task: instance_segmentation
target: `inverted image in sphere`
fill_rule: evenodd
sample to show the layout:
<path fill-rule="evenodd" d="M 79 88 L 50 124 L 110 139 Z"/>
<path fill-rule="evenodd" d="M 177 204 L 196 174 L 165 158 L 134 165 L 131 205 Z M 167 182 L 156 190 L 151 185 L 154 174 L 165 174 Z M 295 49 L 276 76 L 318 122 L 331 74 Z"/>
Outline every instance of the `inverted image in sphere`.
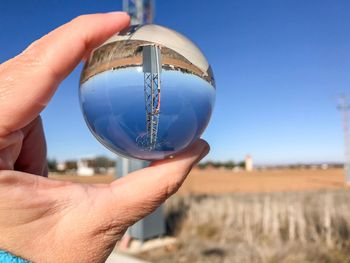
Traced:
<path fill-rule="evenodd" d="M 87 125 L 95 137 L 105 146 L 112 151 L 121 155 L 146 160 L 153 160 L 162 159 L 181 151 L 201 136 L 209 121 L 214 104 L 215 96 L 215 82 L 211 68 L 201 51 L 189 40 L 182 35 L 167 28 L 152 24 L 148 25 L 133 26 L 122 32 L 113 36 L 102 45 L 93 51 L 85 65 L 81 76 L 80 87 L 80 103 Z"/>

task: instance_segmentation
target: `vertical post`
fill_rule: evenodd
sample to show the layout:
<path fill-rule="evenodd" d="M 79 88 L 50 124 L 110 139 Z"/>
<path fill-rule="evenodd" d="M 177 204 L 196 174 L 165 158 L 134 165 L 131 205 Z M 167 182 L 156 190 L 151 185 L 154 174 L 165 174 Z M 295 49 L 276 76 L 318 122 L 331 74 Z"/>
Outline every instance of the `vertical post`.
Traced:
<path fill-rule="evenodd" d="M 131 23 L 132 25 L 141 24 L 152 23 L 154 14 L 154 0 L 123 0 L 123 11 L 128 12 L 131 18 Z"/>
<path fill-rule="evenodd" d="M 123 0 L 123 10 L 129 14 L 131 18 L 131 23 L 132 25 L 148 23 L 153 22 L 145 19 L 148 17 L 152 18 L 153 16 L 149 14 L 153 12 L 153 1 L 149 0 Z M 117 172 L 116 176 L 119 177 L 124 176 L 136 170 L 146 167 L 148 164 L 148 162 L 129 158 L 125 158 L 118 155 L 117 162 Z"/>
<path fill-rule="evenodd" d="M 344 163 L 344 167 L 346 179 L 346 183 L 350 185 L 350 154 L 349 133 L 349 115 L 350 105 L 347 100 L 347 96 L 341 96 L 339 99 L 339 103 L 337 108 L 342 112 L 343 131 L 344 139 L 344 155 L 345 159 Z"/>
<path fill-rule="evenodd" d="M 128 13 L 131 17 L 131 24 L 133 25 L 138 24 L 151 23 L 153 18 L 153 0 L 123 0 L 123 10 Z M 129 158 L 125 158 L 120 156 L 117 160 L 117 177 L 125 176 L 127 174 L 135 170 L 140 169 L 147 166 L 148 162 L 133 159 Z"/>

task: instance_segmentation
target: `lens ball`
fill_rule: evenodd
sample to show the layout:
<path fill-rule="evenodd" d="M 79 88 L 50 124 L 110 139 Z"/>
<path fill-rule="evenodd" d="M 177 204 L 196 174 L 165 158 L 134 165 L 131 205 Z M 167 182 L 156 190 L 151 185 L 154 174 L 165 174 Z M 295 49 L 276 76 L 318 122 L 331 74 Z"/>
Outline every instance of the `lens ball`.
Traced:
<path fill-rule="evenodd" d="M 85 65 L 81 75 L 79 94 L 82 112 L 89 129 L 99 142 L 112 151 L 123 156 L 146 160 L 154 160 L 161 159 L 171 156 L 184 149 L 201 136 L 209 121 L 215 101 L 215 83 L 212 70 L 205 57 L 195 44 L 179 33 L 170 29 L 157 25 L 150 24 L 133 26 L 113 36 L 103 44 L 94 50 Z"/>

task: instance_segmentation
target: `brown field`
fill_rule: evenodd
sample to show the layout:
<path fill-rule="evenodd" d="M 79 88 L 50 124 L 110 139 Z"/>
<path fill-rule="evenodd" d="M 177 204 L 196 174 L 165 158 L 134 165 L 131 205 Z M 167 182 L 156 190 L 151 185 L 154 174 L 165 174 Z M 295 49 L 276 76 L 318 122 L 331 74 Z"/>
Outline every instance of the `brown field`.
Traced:
<path fill-rule="evenodd" d="M 344 172 L 342 169 L 314 170 L 271 170 L 247 172 L 236 172 L 212 169 L 202 170 L 196 169 L 190 173 L 184 184 L 177 193 L 182 195 L 193 194 L 214 194 L 237 193 L 272 192 L 297 191 L 331 189 L 338 189 L 345 188 L 344 179 Z M 82 176 L 69 175 L 50 175 L 51 179 L 66 180 L 82 183 L 108 183 L 114 180 L 113 175 Z"/>
<path fill-rule="evenodd" d="M 212 169 L 202 170 L 194 169 L 177 194 L 165 202 L 164 208 L 167 230 L 167 235 L 175 235 L 177 240 L 175 245 L 163 247 L 136 255 L 151 262 L 160 263 L 213 263 L 236 262 L 259 263 L 337 263 L 350 262 L 350 192 L 345 189 L 343 169 L 313 170 L 270 170 L 249 172 L 236 172 Z M 67 175 L 50 177 L 86 183 L 108 183 L 115 179 L 111 176 L 102 176 L 82 177 Z"/>

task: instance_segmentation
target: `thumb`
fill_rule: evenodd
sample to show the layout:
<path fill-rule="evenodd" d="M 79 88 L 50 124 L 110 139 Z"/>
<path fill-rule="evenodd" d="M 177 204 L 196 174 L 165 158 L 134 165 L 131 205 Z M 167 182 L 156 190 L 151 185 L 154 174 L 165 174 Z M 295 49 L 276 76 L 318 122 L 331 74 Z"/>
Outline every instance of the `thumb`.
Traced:
<path fill-rule="evenodd" d="M 113 216 L 120 215 L 122 210 L 122 214 L 126 216 L 125 220 L 132 223 L 142 218 L 150 213 L 165 201 L 169 197 L 177 191 L 184 181 L 193 166 L 203 158 L 209 151 L 209 145 L 203 140 L 198 140 L 185 150 L 173 158 L 154 162 L 147 168 L 134 172 L 112 183 L 111 188 L 114 198 L 108 205 L 109 214 Z M 111 207 L 115 209 L 115 213 L 111 213 Z"/>

